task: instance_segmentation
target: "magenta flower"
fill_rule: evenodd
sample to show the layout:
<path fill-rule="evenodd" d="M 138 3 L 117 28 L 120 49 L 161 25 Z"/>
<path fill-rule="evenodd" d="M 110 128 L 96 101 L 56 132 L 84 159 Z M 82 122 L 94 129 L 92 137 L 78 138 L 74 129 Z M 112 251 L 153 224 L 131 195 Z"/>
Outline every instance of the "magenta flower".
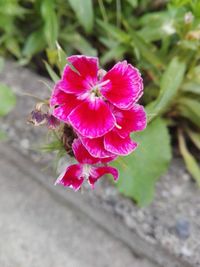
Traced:
<path fill-rule="evenodd" d="M 142 78 L 138 70 L 125 61 L 117 63 L 115 66 L 102 77 L 98 77 L 98 59 L 93 57 L 79 56 L 71 56 L 67 60 L 75 67 L 76 71 L 72 69 L 69 65 L 65 67 L 62 78 L 55 86 L 50 102 L 51 106 L 54 108 L 53 115 L 62 121 L 70 124 L 81 136 L 89 138 L 95 138 L 102 137 L 116 127 L 117 127 L 117 119 L 115 115 L 115 109 L 126 110 L 130 109 L 142 94 L 143 88 Z"/>
<path fill-rule="evenodd" d="M 136 104 L 128 110 L 121 110 L 115 107 L 112 107 L 112 111 L 114 115 L 116 120 L 116 124 L 114 128 L 109 132 L 102 137 L 96 138 L 92 138 L 94 139 L 84 137 L 80 137 L 83 144 L 92 156 L 102 158 L 106 157 L 110 154 L 119 155 L 124 156 L 129 154 L 137 148 L 137 143 L 131 140 L 130 135 L 131 132 L 140 131 L 144 130 L 146 127 L 146 114 L 143 107 L 137 104 Z"/>
<path fill-rule="evenodd" d="M 66 169 L 58 178 L 55 184 L 61 184 L 65 186 L 67 186 L 77 191 L 81 186 L 85 179 L 86 180 L 87 180 L 93 189 L 96 181 L 101 177 L 106 174 L 111 174 L 114 178 L 114 180 L 117 180 L 118 176 L 118 171 L 114 168 L 106 165 L 106 164 L 114 159 L 114 157 L 107 158 L 105 159 L 95 158 L 91 156 L 82 144 L 80 140 L 81 139 L 75 139 L 72 145 L 72 147 L 75 157 L 79 163 L 71 165 L 68 167 Z"/>
<path fill-rule="evenodd" d="M 117 158 L 117 156 L 124 156 L 129 154 L 137 148 L 138 144 L 130 138 L 131 132 L 141 131 L 145 129 L 147 120 L 144 107 L 136 103 L 143 93 L 143 84 L 141 76 L 138 70 L 125 61 L 117 63 L 113 68 L 106 73 L 104 70 L 98 69 L 98 59 L 93 57 L 79 56 L 72 56 L 67 59 L 72 65 L 67 65 L 64 70 L 61 80 L 56 84 L 51 97 L 50 102 L 52 113 L 57 119 L 70 127 L 75 138 L 72 145 L 72 149 L 74 156 L 78 163 L 70 166 L 66 168 L 65 172 L 60 175 L 56 182 L 65 186 L 78 190 L 86 179 L 92 187 L 99 178 L 105 174 L 112 174 L 115 180 L 119 177 L 116 169 L 107 165 L 107 163 Z"/>

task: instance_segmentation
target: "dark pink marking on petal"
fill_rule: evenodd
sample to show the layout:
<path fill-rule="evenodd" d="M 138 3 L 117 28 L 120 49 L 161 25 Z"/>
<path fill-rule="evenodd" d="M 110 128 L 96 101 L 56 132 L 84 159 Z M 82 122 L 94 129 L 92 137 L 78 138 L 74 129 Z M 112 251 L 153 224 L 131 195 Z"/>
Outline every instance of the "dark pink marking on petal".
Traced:
<path fill-rule="evenodd" d="M 114 155 L 108 151 L 104 149 L 104 137 L 94 138 L 92 138 L 80 137 L 83 144 L 88 151 L 93 157 L 102 158 L 111 158 L 116 155 Z"/>
<path fill-rule="evenodd" d="M 85 92 L 90 89 L 91 85 L 95 85 L 97 82 L 98 62 L 98 58 L 94 57 L 90 57 L 84 56 L 75 55 L 73 56 L 67 58 L 67 59 L 73 66 L 76 70 L 74 70 L 68 65 L 65 67 L 60 85 L 64 91 L 68 93 L 81 94 Z"/>
<path fill-rule="evenodd" d="M 89 101 L 86 101 L 81 104 L 75 109 L 71 112 L 68 118 L 70 123 L 75 129 L 80 134 L 85 137 L 94 138 L 100 137 L 111 130 L 114 127 L 115 123 L 115 119 L 108 106 L 102 99 L 95 97 Z"/>
<path fill-rule="evenodd" d="M 116 108 L 112 110 L 115 116 L 117 122 L 117 126 L 115 129 L 121 137 L 127 137 L 131 132 L 136 131 L 141 131 L 145 129 L 147 124 L 147 120 L 145 111 L 143 106 L 135 104 L 131 109 L 127 110 L 121 110 Z"/>
<path fill-rule="evenodd" d="M 96 158 L 89 154 L 89 153 L 83 145 L 80 139 L 75 139 L 73 142 L 72 147 L 75 157 L 79 163 L 94 164 L 98 163 L 99 161 L 100 163 L 100 159 Z"/>
<path fill-rule="evenodd" d="M 139 98 L 142 94 L 143 88 L 143 81 L 139 72 L 138 69 L 134 68 L 131 64 L 127 64 L 127 63 L 128 62 L 124 61 L 116 64 L 111 70 L 107 72 L 103 79 L 103 81 L 104 81 L 108 80 L 109 82 L 101 88 L 101 92 L 104 97 L 108 99 L 111 103 L 119 108 L 126 109 L 130 108 Z"/>
<path fill-rule="evenodd" d="M 109 151 L 114 154 L 124 156 L 129 154 L 134 151 L 137 147 L 137 143 L 131 140 L 132 139 L 128 136 L 124 138 L 120 137 L 114 129 L 113 131 L 112 131 L 105 135 L 104 142 L 105 149 Z"/>
<path fill-rule="evenodd" d="M 104 175 L 107 174 L 111 174 L 114 178 L 114 180 L 117 180 L 119 175 L 118 172 L 118 170 L 113 167 L 107 166 L 104 166 L 100 167 L 92 167 L 90 171 L 89 182 L 91 185 L 93 189 L 94 187 L 94 185 L 96 181 Z"/>
<path fill-rule="evenodd" d="M 53 107 L 53 115 L 60 120 L 67 122 L 68 120 L 68 116 L 74 108 L 75 109 L 81 102 L 81 101 L 77 99 L 74 95 L 65 93 L 64 91 L 60 90 L 60 88 L 59 84 L 57 84 L 54 89 L 54 90 L 50 99 L 50 106 Z"/>
<path fill-rule="evenodd" d="M 68 167 L 67 167 L 66 171 L 59 176 L 55 183 L 56 184 L 60 184 L 64 186 L 70 187 L 71 188 L 75 191 L 79 190 L 84 180 L 83 173 L 83 169 L 81 164 L 75 164 Z"/>
<path fill-rule="evenodd" d="M 105 163 L 103 164 L 108 163 L 116 159 L 118 159 L 116 158 L 119 156 L 115 155 L 110 157 L 104 158 L 101 159 L 101 163 Z"/>
<path fill-rule="evenodd" d="M 47 126 L 48 128 L 53 130 L 57 128 L 60 124 L 60 122 L 55 116 L 47 114 L 49 115 L 45 116 L 47 117 Z"/>

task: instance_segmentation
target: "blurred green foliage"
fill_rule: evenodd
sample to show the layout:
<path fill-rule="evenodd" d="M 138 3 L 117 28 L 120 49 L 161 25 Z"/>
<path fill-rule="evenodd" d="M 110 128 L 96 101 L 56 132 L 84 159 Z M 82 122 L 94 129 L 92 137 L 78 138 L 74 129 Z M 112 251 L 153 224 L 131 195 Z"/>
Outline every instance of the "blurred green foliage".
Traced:
<path fill-rule="evenodd" d="M 41 60 L 41 56 L 46 61 L 45 65 L 52 79 L 56 81 L 65 63 L 65 51 L 67 55 L 80 53 L 92 56 L 99 56 L 101 65 L 106 68 L 119 60 L 126 59 L 131 63 L 139 68 L 143 75 L 145 86 L 144 95 L 142 100 L 148 112 L 149 124 L 144 133 L 132 136 L 142 144 L 137 151 L 122 161 L 121 159 L 117 162 L 122 177 L 117 186 L 122 193 L 133 198 L 141 205 L 147 204 L 152 200 L 155 181 L 168 167 L 171 157 L 169 128 L 172 135 L 172 143 L 177 141 L 188 170 L 199 184 L 200 178 L 200 170 L 196 159 L 192 152 L 196 148 L 190 149 L 192 143 L 198 150 L 200 145 L 200 0 L 173 0 L 169 1 L 159 0 L 68 0 L 0 0 L 0 54 L 5 55 L 12 54 L 22 64 L 28 63 L 32 58 Z"/>
<path fill-rule="evenodd" d="M 4 84 L 0 83 L 0 118 L 8 114 L 14 107 L 16 103 L 16 99 L 15 95 L 12 90 L 11 88 Z M 0 140 L 5 139 L 6 139 L 6 135 L 5 132 L 0 129 Z M 4 66 L 4 60 L 1 56 L 0 58 L 0 72 L 3 70 Z"/>
<path fill-rule="evenodd" d="M 16 103 L 16 99 L 14 94 L 11 89 L 11 88 L 5 85 L 0 83 L 0 101 L 1 99 L 0 106 L 0 117 L 6 115 L 12 110 Z"/>

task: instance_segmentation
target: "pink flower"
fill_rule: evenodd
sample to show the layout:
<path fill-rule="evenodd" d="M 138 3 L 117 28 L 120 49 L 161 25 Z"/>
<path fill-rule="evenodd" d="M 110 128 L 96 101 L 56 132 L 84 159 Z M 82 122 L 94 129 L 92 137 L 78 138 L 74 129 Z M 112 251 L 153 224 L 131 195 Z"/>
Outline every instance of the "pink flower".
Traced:
<path fill-rule="evenodd" d="M 129 154 L 134 151 L 137 147 L 137 143 L 131 140 L 130 135 L 131 132 L 140 131 L 144 130 L 146 127 L 146 114 L 143 107 L 140 105 L 136 104 L 128 110 L 121 110 L 113 106 L 112 111 L 114 115 L 116 120 L 116 124 L 114 128 L 110 132 L 106 133 L 103 137 L 96 138 L 92 138 L 80 137 L 83 144 L 92 156 L 97 157 L 103 158 L 108 156 L 108 152 L 111 155 L 119 155 L 124 156 Z"/>
<path fill-rule="evenodd" d="M 132 140 L 130 136 L 132 132 L 141 131 L 146 128 L 146 115 L 144 107 L 136 103 L 143 93 L 143 85 L 141 76 L 138 70 L 125 61 L 117 63 L 112 69 L 107 72 L 98 69 L 98 58 L 82 56 L 72 56 L 67 59 L 73 65 L 67 65 L 64 70 L 61 80 L 55 86 L 50 101 L 54 116 L 59 120 L 70 126 L 74 134 L 72 148 L 74 156 L 78 163 L 68 166 L 64 172 L 59 177 L 55 182 L 72 188 L 77 191 L 86 179 L 93 188 L 96 181 L 105 174 L 111 174 L 115 181 L 118 177 L 118 171 L 114 168 L 106 165 L 107 163 L 117 158 L 117 156 L 124 156 L 129 154 L 137 148 L 138 144 Z"/>
<path fill-rule="evenodd" d="M 75 191 L 79 190 L 84 180 L 88 180 L 89 184 L 94 188 L 94 185 L 97 180 L 101 177 L 106 174 L 111 174 L 114 178 L 114 180 L 117 180 L 118 176 L 118 171 L 114 168 L 106 165 L 106 162 L 107 163 L 115 159 L 117 157 L 112 157 L 104 159 L 96 158 L 92 157 L 81 143 L 80 139 L 75 139 L 72 145 L 72 147 L 75 157 L 79 163 L 71 165 L 68 167 L 66 169 L 58 178 L 55 184 L 61 184 L 65 186 L 67 186 L 75 190 Z"/>
<path fill-rule="evenodd" d="M 125 61 L 117 63 L 113 68 L 104 75 L 98 76 L 98 59 L 93 57 L 79 56 L 72 56 L 67 59 L 74 67 L 76 71 L 72 69 L 69 65 L 65 67 L 62 78 L 55 86 L 50 102 L 51 105 L 54 109 L 52 114 L 60 120 L 70 124 L 81 137 L 88 138 L 98 138 L 103 136 L 110 132 L 110 134 L 115 134 L 130 143 L 130 140 L 128 136 L 132 126 L 126 125 L 124 130 L 120 131 L 116 130 L 120 118 L 117 117 L 117 113 L 123 112 L 124 116 L 129 116 L 129 112 L 126 114 L 125 110 L 130 110 L 143 93 L 143 86 L 142 79 L 138 70 Z M 133 143 L 129 146 L 133 147 Z M 135 127 L 137 123 L 135 122 Z"/>

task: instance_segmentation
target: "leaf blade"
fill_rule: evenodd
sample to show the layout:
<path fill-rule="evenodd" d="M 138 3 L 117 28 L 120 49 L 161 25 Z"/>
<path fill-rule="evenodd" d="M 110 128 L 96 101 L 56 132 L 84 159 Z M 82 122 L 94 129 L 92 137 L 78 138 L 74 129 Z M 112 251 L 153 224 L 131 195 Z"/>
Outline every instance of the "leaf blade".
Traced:
<path fill-rule="evenodd" d="M 200 187 L 200 169 L 197 162 L 193 156 L 189 151 L 187 148 L 184 138 L 181 132 L 180 131 L 178 137 L 179 141 L 179 145 L 180 151 L 182 155 L 186 165 L 188 171 L 196 181 L 199 187 Z"/>
<path fill-rule="evenodd" d="M 146 130 L 140 133 L 135 134 L 134 140 L 140 143 L 138 149 L 130 155 L 123 160 L 122 165 L 119 161 L 112 164 L 119 169 L 120 173 L 120 178 L 117 184 L 119 191 L 123 194 L 136 200 L 139 206 L 145 206 L 149 204 L 153 199 L 155 183 L 162 173 L 163 174 L 165 172 L 168 166 L 171 159 L 171 152 L 169 135 L 167 129 L 165 122 L 162 119 L 158 118 L 148 125 Z M 162 142 L 162 147 L 157 144 L 161 144 Z"/>
<path fill-rule="evenodd" d="M 68 0 L 71 7 L 75 13 L 80 23 L 84 28 L 87 33 L 89 33 L 92 31 L 94 18 L 93 9 L 92 0 L 83 0 L 85 1 L 79 0 Z"/>
<path fill-rule="evenodd" d="M 42 2 L 41 8 L 41 12 L 44 22 L 44 34 L 47 42 L 50 48 L 54 48 L 55 47 L 58 36 L 58 31 L 59 27 L 58 22 L 58 18 L 55 11 L 54 5 L 54 1 L 50 0 L 45 0 L 43 1 Z"/>
<path fill-rule="evenodd" d="M 45 61 L 44 62 L 45 66 L 48 73 L 51 78 L 55 83 L 59 80 L 60 80 L 60 78 L 54 71 L 49 64 Z"/>
<path fill-rule="evenodd" d="M 11 89 L 11 88 L 3 84 L 0 84 L 0 101 L 1 99 L 0 106 L 0 117 L 3 116 L 7 115 L 14 107 L 16 103 L 16 99 L 15 95 Z"/>
<path fill-rule="evenodd" d="M 174 57 L 169 64 L 168 68 L 165 71 L 162 77 L 160 84 L 160 92 L 158 98 L 147 106 L 147 113 L 152 114 L 153 114 L 152 119 L 158 115 L 159 115 L 163 114 L 174 100 L 177 94 L 183 80 L 186 69 L 186 63 L 182 61 L 180 61 L 178 57 Z"/>

